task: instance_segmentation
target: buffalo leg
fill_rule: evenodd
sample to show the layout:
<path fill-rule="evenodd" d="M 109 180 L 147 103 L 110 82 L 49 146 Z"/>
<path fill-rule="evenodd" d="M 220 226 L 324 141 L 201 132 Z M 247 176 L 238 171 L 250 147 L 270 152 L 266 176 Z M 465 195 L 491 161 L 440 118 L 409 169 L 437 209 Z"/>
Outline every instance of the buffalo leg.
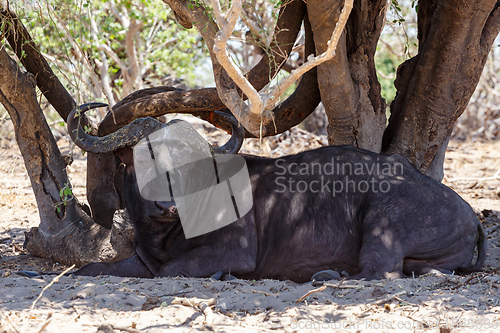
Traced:
<path fill-rule="evenodd" d="M 402 246 L 396 238 L 389 226 L 391 225 L 390 220 L 382 213 L 374 214 L 363 222 L 364 227 L 361 247 L 358 261 L 359 273 L 351 277 L 355 279 L 365 278 L 369 280 L 374 279 L 386 278 L 390 279 L 399 278 L 403 276 L 403 262 L 404 256 Z"/>
<path fill-rule="evenodd" d="M 154 276 L 139 257 L 136 253 L 135 255 L 129 258 L 121 260 L 116 262 L 110 263 L 98 262 L 100 263 L 92 263 L 84 266 L 72 274 L 76 275 L 88 276 L 109 275 L 125 277 L 132 277 L 153 278 Z"/>
<path fill-rule="evenodd" d="M 207 253 L 211 249 L 199 248 L 185 254 L 174 261 L 170 262 L 159 271 L 158 276 L 164 277 L 169 276 L 202 277 L 208 277 L 221 270 L 225 274 L 230 274 L 237 277 L 242 277 L 254 271 L 256 263 L 254 256 L 244 250 L 236 251 L 229 251 L 221 249 L 211 253 Z"/>
<path fill-rule="evenodd" d="M 403 271 L 406 276 L 429 274 L 428 273 L 439 275 L 440 274 L 452 274 L 452 271 L 430 264 L 423 260 L 405 259 L 403 266 Z"/>

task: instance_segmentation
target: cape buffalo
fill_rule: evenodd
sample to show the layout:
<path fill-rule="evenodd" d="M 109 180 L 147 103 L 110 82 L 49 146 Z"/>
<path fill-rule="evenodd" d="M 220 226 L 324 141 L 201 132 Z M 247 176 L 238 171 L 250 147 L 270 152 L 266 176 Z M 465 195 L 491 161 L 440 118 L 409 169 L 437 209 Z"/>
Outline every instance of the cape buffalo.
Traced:
<path fill-rule="evenodd" d="M 126 165 L 123 188 L 126 208 L 135 226 L 137 241 L 136 254 L 128 259 L 112 263 L 92 263 L 81 268 L 74 274 L 95 276 L 101 274 L 134 277 L 158 277 L 171 276 L 208 277 L 219 271 L 241 278 L 256 279 L 288 279 L 298 282 L 309 281 L 314 273 L 327 269 L 347 272 L 353 278 L 375 279 L 417 275 L 432 271 L 449 272 L 459 269 L 470 271 L 480 270 L 485 260 L 485 234 L 471 207 L 451 189 L 420 173 L 401 155 L 385 156 L 356 148 L 330 146 L 276 159 L 244 155 L 250 179 L 254 207 L 235 222 L 212 232 L 191 238 L 185 238 L 174 201 L 147 201 L 140 196 L 130 147 L 146 136 L 169 124 L 163 124 L 151 118 L 137 120 L 121 130 L 142 127 L 140 135 L 127 136 L 121 133 L 118 141 L 110 136 L 101 138 L 88 136 L 78 125 L 78 115 L 74 110 L 67 121 L 76 144 L 85 150 L 96 152 L 115 151 Z M 243 131 L 232 117 L 224 113 L 224 117 L 232 126 L 232 138 L 225 146 L 213 149 L 214 154 L 235 154 L 242 145 Z M 83 105 L 80 110 L 90 109 L 94 105 Z"/>

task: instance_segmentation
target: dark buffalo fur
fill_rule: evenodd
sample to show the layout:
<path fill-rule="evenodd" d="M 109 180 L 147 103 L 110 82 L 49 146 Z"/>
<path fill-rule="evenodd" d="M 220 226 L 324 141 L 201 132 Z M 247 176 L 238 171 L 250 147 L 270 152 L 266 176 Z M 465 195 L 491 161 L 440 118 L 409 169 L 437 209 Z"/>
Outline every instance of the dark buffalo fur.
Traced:
<path fill-rule="evenodd" d="M 219 271 L 242 278 L 255 279 L 269 278 L 288 279 L 298 282 L 308 281 L 315 272 L 328 269 L 348 272 L 352 278 L 391 278 L 434 271 L 448 272 L 459 269 L 474 271 L 481 269 L 485 259 L 485 236 L 481 225 L 470 206 L 451 189 L 417 171 L 404 157 L 397 155 L 385 156 L 349 147 L 326 147 L 277 159 L 244 156 L 250 175 L 254 202 L 252 210 L 236 222 L 205 235 L 186 239 L 173 202 L 154 202 L 142 200 L 138 190 L 130 152 L 121 155 L 127 165 L 124 185 L 127 209 L 135 225 L 137 236 L 137 254 L 129 259 L 113 263 L 93 263 L 78 270 L 75 274 L 95 276 L 101 274 L 144 277 L 173 276 L 208 277 Z M 336 194 L 321 185 L 321 176 L 326 181 L 344 181 L 347 175 L 350 186 Z M 318 169 L 329 163 L 341 169 L 345 172 L 330 172 Z M 292 185 L 302 180 L 301 192 Z M 477 260 L 473 260 L 476 246 L 478 251 Z M 361 165 L 363 170 L 353 168 Z M 366 183 L 370 188 L 365 192 Z"/>

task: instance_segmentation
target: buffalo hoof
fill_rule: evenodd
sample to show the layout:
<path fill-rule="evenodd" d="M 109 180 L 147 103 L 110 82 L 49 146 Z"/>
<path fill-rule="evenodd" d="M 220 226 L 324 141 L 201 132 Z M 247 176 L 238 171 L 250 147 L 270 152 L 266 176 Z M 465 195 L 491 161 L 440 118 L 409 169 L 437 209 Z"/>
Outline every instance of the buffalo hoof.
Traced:
<path fill-rule="evenodd" d="M 216 280 L 221 280 L 221 279 L 223 275 L 223 271 L 219 271 L 217 272 L 211 276 L 210 277 L 211 279 Z"/>
<path fill-rule="evenodd" d="M 322 270 L 324 271 L 320 271 L 314 274 L 311 278 L 312 281 L 323 281 L 336 280 L 340 279 L 340 275 L 338 272 L 331 270 Z"/>
<path fill-rule="evenodd" d="M 444 276 L 453 274 L 453 272 L 449 270 L 441 269 L 430 269 L 425 273 L 428 275 L 440 276 Z"/>
<path fill-rule="evenodd" d="M 229 274 L 223 274 L 223 271 L 219 271 L 217 272 L 211 276 L 209 277 L 214 280 L 229 281 L 236 279 L 238 279 L 237 278 Z"/>
<path fill-rule="evenodd" d="M 236 277 L 230 274 L 226 274 L 223 279 L 225 281 L 229 281 L 237 279 Z"/>
<path fill-rule="evenodd" d="M 16 274 L 24 277 L 31 278 L 36 278 L 41 277 L 41 274 L 37 272 L 33 271 L 28 271 L 24 270 L 22 271 L 17 271 Z"/>

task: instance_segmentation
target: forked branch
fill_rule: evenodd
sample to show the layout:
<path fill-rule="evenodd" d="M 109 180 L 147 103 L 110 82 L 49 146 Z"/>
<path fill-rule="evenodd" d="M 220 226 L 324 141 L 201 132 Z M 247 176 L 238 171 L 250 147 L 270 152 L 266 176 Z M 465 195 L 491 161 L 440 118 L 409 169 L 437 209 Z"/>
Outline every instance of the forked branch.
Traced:
<path fill-rule="evenodd" d="M 272 110 L 283 93 L 305 73 L 314 67 L 334 57 L 337 46 L 353 6 L 353 0 L 346 0 L 341 14 L 328 44 L 327 51 L 317 56 L 309 56 L 305 63 L 291 72 L 290 76 L 283 80 L 272 89 L 268 87 L 259 92 L 255 89 L 231 60 L 227 51 L 227 43 L 234 29 L 240 15 L 242 6 L 241 0 L 234 0 L 225 16 L 223 14 L 218 0 L 211 0 L 213 11 L 220 29 L 216 35 L 213 51 L 222 66 L 230 77 L 248 98 L 248 104 L 243 101 L 236 91 L 220 86 L 216 87 L 222 100 L 246 129 L 255 136 L 265 136 L 266 131 L 265 127 L 273 118 Z"/>

